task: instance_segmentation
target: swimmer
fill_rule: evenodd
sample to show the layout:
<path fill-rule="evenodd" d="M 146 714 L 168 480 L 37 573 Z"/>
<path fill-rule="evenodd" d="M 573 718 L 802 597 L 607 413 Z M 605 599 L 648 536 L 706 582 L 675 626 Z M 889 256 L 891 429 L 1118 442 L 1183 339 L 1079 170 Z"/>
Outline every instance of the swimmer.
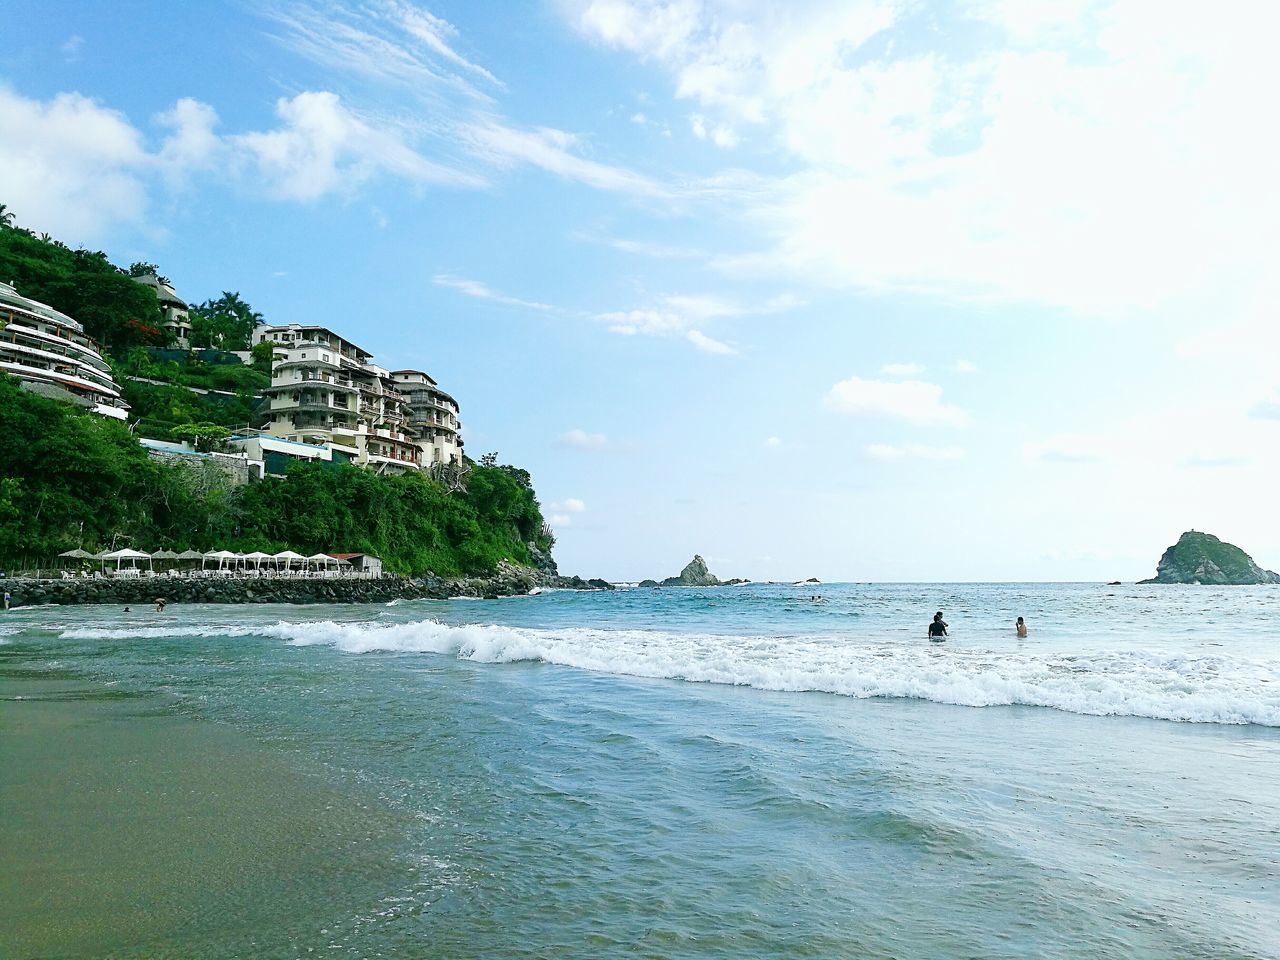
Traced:
<path fill-rule="evenodd" d="M 1026 638 L 1028 635 L 1028 630 L 1025 622 L 1023 616 L 1018 616 L 1015 625 L 1016 634 L 1020 638 Z"/>
<path fill-rule="evenodd" d="M 928 631 L 928 637 L 931 642 L 942 642 L 948 635 L 947 624 L 943 619 L 943 611 L 938 611 L 934 616 L 933 621 L 929 624 Z"/>

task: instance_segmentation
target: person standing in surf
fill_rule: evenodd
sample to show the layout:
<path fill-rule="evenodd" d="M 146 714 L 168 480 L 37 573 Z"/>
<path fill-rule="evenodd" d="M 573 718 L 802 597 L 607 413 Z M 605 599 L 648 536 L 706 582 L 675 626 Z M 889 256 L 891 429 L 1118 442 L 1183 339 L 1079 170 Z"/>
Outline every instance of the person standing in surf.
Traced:
<path fill-rule="evenodd" d="M 1016 621 L 1015 626 L 1016 633 L 1019 638 L 1026 638 L 1028 635 L 1028 630 L 1023 617 L 1019 616 Z"/>
<path fill-rule="evenodd" d="M 948 636 L 947 628 L 947 624 L 943 619 L 943 611 L 938 611 L 934 616 L 933 621 L 929 624 L 928 631 L 928 637 L 930 641 L 940 642 Z"/>

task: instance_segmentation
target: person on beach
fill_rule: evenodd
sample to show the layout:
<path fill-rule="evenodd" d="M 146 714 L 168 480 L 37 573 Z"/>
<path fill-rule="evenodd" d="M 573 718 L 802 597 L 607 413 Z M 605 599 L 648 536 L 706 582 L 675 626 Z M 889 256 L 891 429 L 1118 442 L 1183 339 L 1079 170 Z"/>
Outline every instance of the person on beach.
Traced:
<path fill-rule="evenodd" d="M 4 610 L 8 611 L 10 609 L 11 599 L 11 594 L 9 591 L 5 591 L 3 597 L 3 602 Z"/>
<path fill-rule="evenodd" d="M 154 600 L 156 611 L 159 612 L 163 612 L 166 605 L 166 601 L 164 597 L 159 597 Z"/>
<path fill-rule="evenodd" d="M 932 641 L 939 642 L 948 636 L 947 628 L 947 624 L 943 619 L 943 611 L 938 611 L 934 616 L 933 621 L 929 624 L 928 631 L 928 638 Z"/>
<path fill-rule="evenodd" d="M 1028 635 L 1028 630 L 1025 622 L 1023 616 L 1018 616 L 1016 622 L 1015 627 L 1016 633 L 1019 638 L 1026 638 Z"/>
<path fill-rule="evenodd" d="M 123 613 L 130 613 L 131 611 L 129 607 L 125 607 L 123 611 Z"/>

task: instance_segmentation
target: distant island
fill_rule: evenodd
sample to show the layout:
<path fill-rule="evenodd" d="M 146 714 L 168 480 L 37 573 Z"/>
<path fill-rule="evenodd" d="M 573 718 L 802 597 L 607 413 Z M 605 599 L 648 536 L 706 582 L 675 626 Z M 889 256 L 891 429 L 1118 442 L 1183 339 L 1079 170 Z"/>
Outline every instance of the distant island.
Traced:
<path fill-rule="evenodd" d="M 1182 534 L 1177 543 L 1167 549 L 1158 562 L 1156 577 L 1141 581 L 1141 583 L 1225 585 L 1248 585 L 1280 583 L 1280 574 L 1260 568 L 1240 547 L 1222 541 L 1215 536 L 1192 530 Z"/>
<path fill-rule="evenodd" d="M 707 587 L 714 586 L 729 586 L 750 582 L 739 578 L 722 581 L 710 572 L 705 560 L 699 555 L 695 555 L 677 576 L 668 577 L 660 581 L 649 579 L 639 582 L 640 587 L 683 586 Z"/>

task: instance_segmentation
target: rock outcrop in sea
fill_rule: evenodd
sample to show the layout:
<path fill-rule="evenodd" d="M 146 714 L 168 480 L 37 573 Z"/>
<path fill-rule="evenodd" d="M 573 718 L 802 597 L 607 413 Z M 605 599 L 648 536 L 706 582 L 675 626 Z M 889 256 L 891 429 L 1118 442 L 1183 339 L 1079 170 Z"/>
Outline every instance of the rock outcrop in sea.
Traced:
<path fill-rule="evenodd" d="M 704 559 L 699 555 L 695 555 L 691 561 L 684 567 L 678 576 L 666 578 L 660 582 L 662 586 L 696 586 L 703 587 L 720 585 L 720 580 L 710 572 Z"/>
<path fill-rule="evenodd" d="M 1177 543 L 1167 549 L 1158 562 L 1156 577 L 1139 582 L 1144 583 L 1226 585 L 1246 585 L 1280 583 L 1280 574 L 1261 568 L 1240 547 L 1223 542 L 1213 535 L 1192 530 L 1182 534 Z"/>
<path fill-rule="evenodd" d="M 678 576 L 668 577 L 660 581 L 646 578 L 637 585 L 643 587 L 676 586 L 689 586 L 702 587 L 735 585 L 749 583 L 749 580 L 738 578 L 722 581 L 710 572 L 704 559 L 699 555 L 695 555 Z"/>

